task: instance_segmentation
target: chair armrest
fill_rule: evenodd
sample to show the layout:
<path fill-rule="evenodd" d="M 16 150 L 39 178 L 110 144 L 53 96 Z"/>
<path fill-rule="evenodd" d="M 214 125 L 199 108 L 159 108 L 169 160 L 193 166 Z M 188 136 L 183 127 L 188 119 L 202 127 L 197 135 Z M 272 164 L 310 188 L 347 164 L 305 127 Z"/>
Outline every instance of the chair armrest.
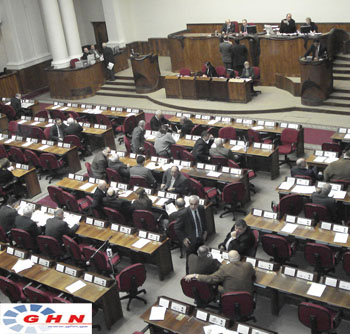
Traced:
<path fill-rule="evenodd" d="M 216 187 L 213 187 L 209 189 L 206 191 L 206 195 L 207 194 L 211 191 L 213 190 L 217 190 Z"/>
<path fill-rule="evenodd" d="M 334 322 L 333 327 L 336 328 L 337 328 L 343 316 L 343 312 L 342 310 L 338 310 L 337 314 L 336 315 L 333 320 L 333 324 Z"/>

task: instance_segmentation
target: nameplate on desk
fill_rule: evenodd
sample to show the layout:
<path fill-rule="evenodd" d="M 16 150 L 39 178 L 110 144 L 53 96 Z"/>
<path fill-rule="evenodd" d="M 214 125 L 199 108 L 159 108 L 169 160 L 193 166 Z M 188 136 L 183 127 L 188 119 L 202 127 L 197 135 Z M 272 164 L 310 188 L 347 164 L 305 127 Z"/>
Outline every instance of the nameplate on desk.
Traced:
<path fill-rule="evenodd" d="M 139 230 L 138 235 L 138 237 L 143 238 L 147 238 L 147 234 L 148 232 L 147 231 Z"/>
<path fill-rule="evenodd" d="M 130 157 L 131 159 L 135 159 L 136 158 L 136 154 L 134 153 L 130 153 Z"/>
<path fill-rule="evenodd" d="M 71 144 L 69 143 L 63 143 L 63 148 L 70 149 L 71 148 Z"/>
<path fill-rule="evenodd" d="M 200 310 L 196 310 L 196 312 L 195 317 L 200 320 L 207 322 L 208 318 L 208 313 L 204 311 Z"/>
<path fill-rule="evenodd" d="M 90 177 L 89 178 L 88 182 L 94 184 L 95 184 L 96 180 L 96 178 Z"/>
<path fill-rule="evenodd" d="M 325 185 L 327 184 L 331 185 L 331 189 L 335 191 L 341 191 L 343 187 L 341 184 L 329 183 L 321 181 L 318 181 L 316 185 L 317 188 L 321 188 Z"/>
<path fill-rule="evenodd" d="M 4 139 L 8 139 L 8 135 L 6 134 L 1 134 L 1 138 Z"/>
<path fill-rule="evenodd" d="M 75 175 L 73 173 L 69 173 L 68 176 L 69 179 L 73 179 L 74 181 Z"/>
<path fill-rule="evenodd" d="M 21 136 L 16 136 L 15 140 L 16 138 L 16 141 L 22 141 L 23 139 L 23 137 Z"/>
<path fill-rule="evenodd" d="M 324 150 L 323 156 L 325 157 L 332 158 L 336 158 L 337 156 L 337 152 L 325 151 Z"/>
<path fill-rule="evenodd" d="M 282 270 L 282 273 L 286 275 L 286 276 L 295 277 L 296 273 L 296 268 L 285 266 L 284 266 Z"/>
<path fill-rule="evenodd" d="M 217 165 L 209 164 L 205 164 L 205 170 L 214 171 L 215 171 L 219 168 L 218 167 Z"/>
<path fill-rule="evenodd" d="M 276 126 L 276 122 L 272 121 L 265 121 L 265 127 L 275 127 Z"/>
<path fill-rule="evenodd" d="M 338 284 L 338 280 L 336 278 L 330 277 L 327 276 L 325 279 L 324 284 L 327 286 L 335 287 L 336 288 Z"/>
<path fill-rule="evenodd" d="M 227 327 L 228 325 L 228 320 L 224 318 L 217 315 L 211 314 L 209 316 L 208 322 L 222 327 Z"/>
<path fill-rule="evenodd" d="M 96 227 L 106 228 L 108 226 L 108 222 L 100 220 L 94 219 L 93 225 L 98 226 Z"/>
<path fill-rule="evenodd" d="M 46 213 L 48 210 L 49 209 L 45 206 L 41 206 L 40 210 L 41 212 Z"/>
<path fill-rule="evenodd" d="M 158 161 L 158 157 L 154 156 L 151 156 L 150 160 L 153 162 L 157 162 Z"/>
<path fill-rule="evenodd" d="M 253 148 L 255 148 L 260 149 L 261 147 L 261 143 L 258 143 L 254 142 L 253 144 Z"/>
<path fill-rule="evenodd" d="M 81 104 L 81 106 L 79 106 L 83 109 L 87 107 L 86 106 L 85 104 Z"/>
<path fill-rule="evenodd" d="M 56 271 L 63 273 L 65 272 L 65 265 L 57 263 L 56 266 Z"/>
<path fill-rule="evenodd" d="M 323 222 L 322 220 L 320 227 L 321 229 L 330 230 L 328 231 L 332 230 L 332 226 L 333 224 L 329 222 Z"/>
<path fill-rule="evenodd" d="M 94 283 L 101 286 L 106 287 L 107 283 L 107 280 L 100 277 L 94 276 L 94 278 L 93 283 Z"/>
<path fill-rule="evenodd" d="M 131 108 L 127 108 L 126 111 L 127 113 L 131 113 L 132 111 L 132 109 Z"/>
<path fill-rule="evenodd" d="M 275 268 L 275 267 L 274 263 L 272 263 L 265 261 L 259 260 L 257 266 L 257 267 L 261 269 L 273 271 Z"/>
<path fill-rule="evenodd" d="M 216 122 L 221 122 L 222 121 L 222 117 L 220 116 L 216 116 L 215 119 Z"/>
<path fill-rule="evenodd" d="M 92 126 L 96 129 L 99 129 L 100 127 L 100 125 L 98 124 L 94 124 L 94 126 Z"/>
<path fill-rule="evenodd" d="M 167 192 L 165 197 L 171 199 L 177 199 L 178 195 L 179 194 Z"/>
<path fill-rule="evenodd" d="M 243 121 L 243 119 L 239 118 L 238 117 L 235 121 L 236 123 L 241 124 Z"/>
<path fill-rule="evenodd" d="M 158 191 L 157 196 L 160 197 L 165 198 L 166 194 L 166 192 L 164 191 Z"/>
<path fill-rule="evenodd" d="M 111 286 L 113 282 L 114 281 L 108 278 L 88 273 L 85 273 L 83 277 L 84 280 L 88 282 L 93 283 L 100 286 L 107 287 Z"/>
<path fill-rule="evenodd" d="M 298 217 L 297 220 L 297 224 L 307 226 L 312 226 L 313 224 L 313 220 L 311 219 L 304 218 Z"/>
<path fill-rule="evenodd" d="M 78 106 L 78 104 L 76 103 L 72 103 L 72 107 L 75 108 L 79 107 Z"/>
<path fill-rule="evenodd" d="M 202 115 L 198 114 L 196 114 L 195 117 L 195 119 L 201 119 Z"/>
<path fill-rule="evenodd" d="M 76 269 L 68 267 L 67 265 L 65 268 L 65 271 L 64 272 L 69 275 L 75 277 L 79 276 L 78 275 L 78 271 Z"/>
<path fill-rule="evenodd" d="M 346 282 L 346 281 L 339 280 L 339 288 L 345 290 L 350 291 L 350 282 Z"/>
<path fill-rule="evenodd" d="M 116 152 L 119 157 L 125 157 L 125 152 L 118 151 Z"/>
<path fill-rule="evenodd" d="M 198 136 L 192 135 L 192 140 L 195 141 L 196 141 L 202 137 L 200 136 Z"/>
<path fill-rule="evenodd" d="M 204 164 L 200 162 L 198 162 L 197 165 L 197 169 L 204 169 Z"/>
<path fill-rule="evenodd" d="M 55 145 L 54 141 L 49 141 L 49 140 L 45 143 L 50 146 L 54 146 Z"/>
<path fill-rule="evenodd" d="M 189 113 L 184 113 L 181 115 L 187 118 L 191 118 L 192 115 Z"/>
<path fill-rule="evenodd" d="M 171 301 L 163 297 L 159 297 L 158 304 L 160 306 L 167 308 L 169 308 L 170 302 Z"/>
<path fill-rule="evenodd" d="M 171 304 L 170 309 L 183 314 L 187 314 L 189 308 L 187 308 L 189 307 L 183 304 L 181 304 L 177 302 L 172 301 Z"/>
<path fill-rule="evenodd" d="M 49 118 L 48 121 L 49 124 L 53 123 L 56 121 L 53 119 Z"/>
<path fill-rule="evenodd" d="M 58 147 L 62 148 L 63 146 L 63 142 L 58 142 L 57 145 Z"/>
<path fill-rule="evenodd" d="M 39 257 L 39 259 L 38 264 L 39 264 L 45 267 L 50 267 L 53 263 L 53 261 L 50 261 L 50 260 Z"/>
<path fill-rule="evenodd" d="M 101 110 L 105 111 L 106 110 L 109 108 L 106 106 L 101 106 Z M 104 124 L 104 126 L 105 126 L 105 125 Z"/>
<path fill-rule="evenodd" d="M 90 128 L 91 127 L 90 123 L 83 123 L 83 127 Z"/>
<path fill-rule="evenodd" d="M 305 272 L 307 271 L 297 270 L 297 272 L 296 277 L 302 279 L 309 281 L 313 281 L 314 279 L 314 275 L 313 273 Z"/>
<path fill-rule="evenodd" d="M 244 125 L 252 125 L 255 121 L 256 120 L 248 119 L 244 119 L 243 122 Z"/>
<path fill-rule="evenodd" d="M 152 195 L 153 189 L 149 188 L 144 188 L 144 189 L 146 193 L 146 194 L 151 195 Z M 139 188 L 141 187 L 139 186 L 134 186 L 133 190 L 134 192 Z"/>
<path fill-rule="evenodd" d="M 350 229 L 346 226 L 341 225 L 337 224 L 333 224 L 333 231 L 336 232 L 345 233 L 347 234 L 349 230 Z"/>
<path fill-rule="evenodd" d="M 78 181 L 83 181 L 84 179 L 85 178 L 81 175 L 76 175 L 75 174 L 74 179 Z"/>
<path fill-rule="evenodd" d="M 264 144 L 264 142 L 261 146 L 261 149 L 266 150 L 273 150 L 274 146 L 273 148 L 273 144 Z"/>
<path fill-rule="evenodd" d="M 285 122 L 281 122 L 280 127 L 283 128 L 287 128 L 288 127 L 288 123 Z"/>
<path fill-rule="evenodd" d="M 165 158 L 158 157 L 158 162 L 161 164 L 165 164 L 169 163 L 169 159 Z"/>
<path fill-rule="evenodd" d="M 71 103 L 67 103 L 67 107 L 71 107 L 72 104 Z"/>
<path fill-rule="evenodd" d="M 338 131 L 338 133 L 345 134 L 347 133 L 347 128 L 339 128 Z"/>
<path fill-rule="evenodd" d="M 87 103 L 86 108 L 88 109 L 92 109 L 94 107 L 92 105 L 88 105 Z"/>
<path fill-rule="evenodd" d="M 232 121 L 233 120 L 229 117 L 222 117 L 222 120 L 221 121 L 225 123 L 231 123 Z"/>
<path fill-rule="evenodd" d="M 26 120 L 26 117 L 25 116 L 21 116 L 21 120 Z"/>
<path fill-rule="evenodd" d="M 130 112 L 137 114 L 141 111 L 138 109 L 132 109 L 132 111 Z"/>
<path fill-rule="evenodd" d="M 127 226 L 121 225 L 120 224 L 119 231 L 122 233 L 131 235 L 132 233 L 133 235 L 133 228 Z"/>
<path fill-rule="evenodd" d="M 177 112 L 176 115 L 176 117 L 181 118 L 182 117 L 182 113 L 181 112 Z"/>
<path fill-rule="evenodd" d="M 211 116 L 209 115 L 202 115 L 201 118 L 203 120 L 210 120 L 211 118 Z"/>
<path fill-rule="evenodd" d="M 120 227 L 119 224 L 111 224 L 111 230 L 118 232 Z"/>
<path fill-rule="evenodd" d="M 65 103 L 63 102 L 59 102 L 58 105 L 63 106 L 65 106 Z"/>
<path fill-rule="evenodd" d="M 230 167 L 223 166 L 221 171 L 224 173 L 230 173 Z"/>
<path fill-rule="evenodd" d="M 48 213 L 50 214 L 54 214 L 56 209 L 52 208 L 48 208 Z"/>
<path fill-rule="evenodd" d="M 259 209 L 257 209 L 253 208 L 252 211 L 252 215 L 254 216 L 261 217 L 263 213 L 263 210 Z"/>
<path fill-rule="evenodd" d="M 186 167 L 191 167 L 191 161 L 181 161 L 181 166 Z"/>
<path fill-rule="evenodd" d="M 306 179 L 296 178 L 296 184 L 299 185 L 309 186 L 311 182 L 310 180 Z"/>
<path fill-rule="evenodd" d="M 289 123 L 288 126 L 289 127 L 287 128 L 294 129 L 298 130 L 301 126 L 298 124 L 293 123 Z"/>
<path fill-rule="evenodd" d="M 121 112 L 123 112 L 123 108 L 122 107 L 118 107 L 117 106 L 116 111 Z"/>
<path fill-rule="evenodd" d="M 288 215 L 286 215 L 285 221 L 288 223 L 295 223 L 297 218 L 296 216 Z"/>
<path fill-rule="evenodd" d="M 160 242 L 162 241 L 162 235 L 154 233 L 150 233 L 149 231 L 147 238 L 150 240 Z"/>
<path fill-rule="evenodd" d="M 247 263 L 251 263 L 253 267 L 256 267 L 256 262 L 258 261 L 254 258 L 248 257 L 246 257 L 246 261 Z"/>
<path fill-rule="evenodd" d="M 13 247 L 7 247 L 6 252 L 8 254 L 13 255 L 19 258 L 24 259 L 28 257 L 28 252 L 23 250 L 17 249 Z"/>
<path fill-rule="evenodd" d="M 242 175 L 242 169 L 235 168 L 231 168 L 230 173 L 236 175 Z"/>
<path fill-rule="evenodd" d="M 269 219 L 277 219 L 277 213 L 269 211 L 264 211 L 263 217 Z"/>

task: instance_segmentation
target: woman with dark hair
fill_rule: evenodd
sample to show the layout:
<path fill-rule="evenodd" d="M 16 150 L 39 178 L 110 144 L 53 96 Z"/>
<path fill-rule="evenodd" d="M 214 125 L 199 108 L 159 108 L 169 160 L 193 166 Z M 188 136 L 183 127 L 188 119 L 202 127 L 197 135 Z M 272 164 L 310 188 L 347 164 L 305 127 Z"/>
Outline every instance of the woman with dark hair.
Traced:
<path fill-rule="evenodd" d="M 131 205 L 131 209 L 134 210 L 146 210 L 151 211 L 152 209 L 152 202 L 149 198 L 144 188 L 138 188 L 135 192 L 138 196 L 138 198 L 133 201 Z"/>
<path fill-rule="evenodd" d="M 214 66 L 212 66 L 212 65 L 209 61 L 205 63 L 206 69 L 204 73 L 203 72 L 203 76 L 208 77 L 216 77 L 218 76 L 216 70 Z"/>

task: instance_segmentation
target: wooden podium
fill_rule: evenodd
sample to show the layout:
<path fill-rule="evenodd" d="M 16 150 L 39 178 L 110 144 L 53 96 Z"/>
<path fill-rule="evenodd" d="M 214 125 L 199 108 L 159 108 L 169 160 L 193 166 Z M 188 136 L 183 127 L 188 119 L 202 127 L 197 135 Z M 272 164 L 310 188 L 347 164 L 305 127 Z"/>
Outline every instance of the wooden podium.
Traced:
<path fill-rule="evenodd" d="M 315 61 L 308 61 L 303 58 L 299 58 L 301 73 L 301 100 L 303 105 L 310 105 L 314 106 L 322 104 L 322 102 L 328 98 L 330 94 L 333 90 L 333 75 L 332 64 L 329 59 L 323 59 Z"/>
<path fill-rule="evenodd" d="M 153 92 L 159 89 L 160 79 L 160 72 L 158 60 L 158 55 L 149 54 L 147 55 L 136 55 L 130 57 L 133 73 L 136 89 L 136 93 L 148 93 Z"/>

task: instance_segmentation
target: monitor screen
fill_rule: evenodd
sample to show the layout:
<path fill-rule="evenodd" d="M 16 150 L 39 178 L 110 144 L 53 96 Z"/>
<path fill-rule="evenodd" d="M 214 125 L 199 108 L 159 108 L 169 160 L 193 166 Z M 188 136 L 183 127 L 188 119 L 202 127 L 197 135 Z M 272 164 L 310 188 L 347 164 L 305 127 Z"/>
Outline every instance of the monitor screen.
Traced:
<path fill-rule="evenodd" d="M 250 34 L 256 34 L 257 32 L 257 30 L 256 25 L 249 25 L 251 26 L 247 26 L 247 33 Z"/>
<path fill-rule="evenodd" d="M 311 26 L 309 25 L 305 25 L 300 27 L 300 32 L 303 33 L 310 33 L 311 31 Z"/>

